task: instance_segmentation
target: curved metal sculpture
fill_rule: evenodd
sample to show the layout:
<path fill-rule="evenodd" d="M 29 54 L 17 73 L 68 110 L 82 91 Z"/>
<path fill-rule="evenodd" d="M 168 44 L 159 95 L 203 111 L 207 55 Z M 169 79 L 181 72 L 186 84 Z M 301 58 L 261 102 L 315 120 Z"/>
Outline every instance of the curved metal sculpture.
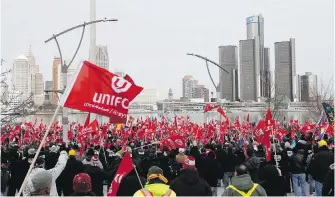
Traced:
<path fill-rule="evenodd" d="M 196 54 L 187 53 L 187 55 L 189 55 L 197 57 L 202 59 L 206 61 L 206 65 L 208 73 L 213 84 L 215 88 L 215 90 L 217 90 L 217 86 L 216 86 L 212 76 L 209 69 L 208 62 L 209 62 L 215 65 L 219 68 L 226 72 L 228 74 L 230 73 L 225 69 L 220 66 L 220 65 L 213 61 L 208 59 L 209 58 L 204 57 L 200 55 Z"/>

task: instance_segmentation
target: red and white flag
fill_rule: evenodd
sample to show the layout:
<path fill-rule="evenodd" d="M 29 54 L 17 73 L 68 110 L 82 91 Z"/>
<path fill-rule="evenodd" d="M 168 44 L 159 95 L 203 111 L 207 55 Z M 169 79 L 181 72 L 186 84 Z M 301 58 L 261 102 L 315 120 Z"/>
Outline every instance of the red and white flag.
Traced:
<path fill-rule="evenodd" d="M 121 162 L 113 180 L 109 189 L 107 196 L 116 196 L 118 190 L 120 185 L 121 180 L 125 177 L 132 171 L 134 167 L 129 153 L 127 152 L 126 152 Z"/>
<path fill-rule="evenodd" d="M 204 109 L 204 113 L 205 113 L 219 107 L 219 105 L 210 104 L 206 104 L 206 105 Z"/>
<path fill-rule="evenodd" d="M 67 87 L 61 101 L 61 105 L 65 107 L 98 114 L 109 117 L 113 120 L 113 123 L 125 123 L 127 118 L 129 103 L 144 89 L 141 87 L 136 85 L 128 75 L 124 78 L 118 76 L 103 68 L 97 66 L 87 61 L 84 61 L 80 68 L 76 72 L 71 85 Z"/>

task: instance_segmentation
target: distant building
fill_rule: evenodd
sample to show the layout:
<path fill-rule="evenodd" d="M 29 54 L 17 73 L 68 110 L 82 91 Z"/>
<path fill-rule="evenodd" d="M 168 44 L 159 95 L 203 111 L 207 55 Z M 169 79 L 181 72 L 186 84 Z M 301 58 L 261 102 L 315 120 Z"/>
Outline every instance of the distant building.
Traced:
<path fill-rule="evenodd" d="M 243 101 L 258 101 L 258 98 L 260 98 L 260 76 L 259 61 L 259 57 L 256 55 L 258 50 L 257 46 L 259 46 L 257 43 L 259 42 L 257 37 L 256 39 L 240 40 L 239 44 L 240 58 L 240 99 Z"/>
<path fill-rule="evenodd" d="M 20 55 L 14 60 L 13 67 L 13 73 L 12 78 L 14 90 L 15 90 L 21 93 L 23 98 L 28 98 L 30 94 L 32 91 L 32 79 L 31 66 L 26 56 L 22 55 Z"/>
<path fill-rule="evenodd" d="M 27 99 L 27 98 L 24 97 L 20 94 L 23 93 L 17 90 L 11 90 L 8 95 L 9 99 L 8 100 L 9 104 L 9 108 L 14 108 L 20 106 L 20 105 L 23 101 Z"/>
<path fill-rule="evenodd" d="M 169 88 L 168 97 L 169 100 L 173 99 L 173 93 L 171 88 Z"/>
<path fill-rule="evenodd" d="M 157 110 L 158 93 L 156 89 L 143 89 L 141 93 L 130 103 L 130 105 L 129 109 L 138 109 L 153 110 Z"/>
<path fill-rule="evenodd" d="M 297 87 L 296 83 L 297 83 L 296 73 L 295 52 L 295 40 L 296 39 L 292 38 L 288 41 L 276 42 L 275 45 L 275 95 L 276 97 L 281 96 L 287 96 L 292 102 L 297 100 L 297 93 L 296 91 Z"/>
<path fill-rule="evenodd" d="M 204 102 L 209 102 L 209 89 L 208 89 L 203 85 L 196 85 L 195 89 L 194 87 L 192 98 L 199 99 L 203 100 L 201 101 Z"/>
<path fill-rule="evenodd" d="M 1 99 L 5 100 L 3 101 L 8 101 L 8 96 L 9 90 L 8 86 L 9 88 L 8 84 L 7 84 L 3 81 L 1 81 Z"/>
<path fill-rule="evenodd" d="M 268 48 L 264 48 L 264 20 L 263 16 L 261 14 L 252 16 L 246 18 L 247 34 L 247 39 L 254 39 L 255 41 L 255 50 L 254 56 L 257 71 L 256 74 L 257 76 L 259 73 L 259 78 L 256 80 L 259 80 L 260 85 L 256 87 L 256 92 L 258 93 L 257 97 L 257 101 L 258 99 L 260 97 L 265 97 L 265 95 L 269 93 L 265 90 L 266 86 L 266 80 L 263 80 L 266 78 L 266 74 L 268 73 L 267 67 L 269 66 L 269 55 L 265 53 L 268 52 Z"/>
<path fill-rule="evenodd" d="M 186 75 L 182 80 L 182 97 L 190 99 L 192 98 L 193 90 L 195 85 L 195 81 L 193 77 L 194 76 L 188 75 Z"/>
<path fill-rule="evenodd" d="M 52 90 L 53 89 L 52 85 L 53 87 L 53 81 L 45 81 L 45 87 L 44 85 L 45 89 L 46 90 Z M 45 94 L 45 99 L 50 100 L 51 100 L 52 96 L 51 98 L 51 95 L 54 94 L 49 92 Z"/>
<path fill-rule="evenodd" d="M 262 96 L 266 98 L 267 98 L 271 97 L 271 93 L 273 82 L 272 83 L 272 78 L 270 64 L 270 49 L 268 48 L 264 48 L 264 73 L 262 78 L 261 83 L 263 87 L 263 91 Z"/>
<path fill-rule="evenodd" d="M 35 96 L 38 95 L 44 95 L 44 81 L 42 73 L 35 73 Z"/>
<path fill-rule="evenodd" d="M 60 73 L 59 70 L 61 66 L 60 67 L 61 62 L 59 57 L 54 57 L 53 65 L 52 70 L 52 90 L 60 90 L 61 87 L 59 85 L 59 77 Z M 55 93 L 51 94 L 52 98 L 51 99 L 51 103 L 54 104 L 58 104 L 58 98 L 56 94 Z"/>
<path fill-rule="evenodd" d="M 107 46 L 105 46 L 99 45 L 98 47 L 97 45 L 96 60 L 96 65 L 97 65 L 101 67 L 107 69 L 105 70 L 109 70 L 109 60 Z"/>
<path fill-rule="evenodd" d="M 219 86 L 220 97 L 221 99 L 225 99 L 230 101 L 234 101 L 238 99 L 238 67 L 238 53 L 237 48 L 238 47 L 229 45 L 227 46 L 220 46 L 219 49 L 219 65 L 230 73 L 227 73 L 221 69 L 219 69 L 219 74 L 220 84 L 223 84 Z"/>
<path fill-rule="evenodd" d="M 306 72 L 305 75 L 301 75 L 300 78 L 300 89 L 301 101 L 307 102 L 310 101 L 314 101 L 316 100 L 318 95 L 317 80 L 317 76 L 312 74 L 311 72 Z"/>

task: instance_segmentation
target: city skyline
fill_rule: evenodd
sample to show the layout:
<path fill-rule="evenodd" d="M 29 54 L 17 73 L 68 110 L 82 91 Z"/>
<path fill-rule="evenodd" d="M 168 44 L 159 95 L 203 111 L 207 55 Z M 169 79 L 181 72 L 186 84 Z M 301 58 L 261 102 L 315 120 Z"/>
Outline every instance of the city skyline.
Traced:
<path fill-rule="evenodd" d="M 160 100 L 166 97 L 170 86 L 174 91 L 175 98 L 181 97 L 180 79 L 186 74 L 192 75 L 210 89 L 210 92 L 216 92 L 212 86 L 203 61 L 187 57 L 186 53 L 191 52 L 198 53 L 218 62 L 219 58 L 217 51 L 219 45 L 238 45 L 238 41 L 246 37 L 245 26 L 245 18 L 257 14 L 262 14 L 265 19 L 265 47 L 270 47 L 270 62 L 272 73 L 275 67 L 274 59 L 275 55 L 274 43 L 294 38 L 296 39 L 296 64 L 297 74 L 311 72 L 327 81 L 333 76 L 333 28 L 323 32 L 321 37 L 316 33 L 318 29 L 326 29 L 333 21 L 331 10 L 333 2 L 329 1 L 316 2 L 304 1 L 304 10 L 300 9 L 302 3 L 287 1 L 278 2 L 273 5 L 269 2 L 261 1 L 254 4 L 246 2 L 250 9 L 240 8 L 239 13 L 235 12 L 233 20 L 224 20 L 231 12 L 221 13 L 215 12 L 216 7 L 224 6 L 233 10 L 239 7 L 236 2 L 226 3 L 218 2 L 207 4 L 195 1 L 195 9 L 188 11 L 188 15 L 183 15 L 187 4 L 183 2 L 176 10 L 175 15 L 166 17 L 167 12 L 163 8 L 171 6 L 170 4 L 151 2 L 152 11 L 147 13 L 146 3 L 142 6 L 137 3 L 131 4 L 125 3 L 102 2 L 98 1 L 96 7 L 97 20 L 104 17 L 118 18 L 119 22 L 114 24 L 104 23 L 97 25 L 97 44 L 107 45 L 109 58 L 114 60 L 110 64 L 110 68 L 121 70 L 129 74 L 144 87 L 157 89 L 161 96 Z M 38 2 L 44 4 L 41 0 L 34 3 L 21 2 L 17 7 L 15 2 L 2 2 L 3 21 L 2 26 L 3 50 L 1 58 L 6 60 L 5 66 L 11 65 L 15 57 L 26 52 L 29 45 L 33 47 L 35 56 L 46 81 L 51 79 L 53 57 L 58 55 L 55 44 L 44 44 L 44 40 L 53 34 L 80 23 L 89 21 L 89 3 L 67 2 L 68 7 L 63 9 L 64 13 L 61 17 L 54 14 L 58 7 L 62 7 L 62 1 L 48 5 L 55 8 L 41 11 L 38 15 L 30 15 L 27 11 Z M 75 32 L 60 38 L 60 44 L 65 59 L 69 58 L 73 53 L 82 32 Z M 74 64 L 83 59 L 88 59 L 89 50 L 89 31 L 86 29 L 83 45 L 79 52 Z M 214 10 L 206 13 L 206 17 L 197 13 L 204 5 Z M 211 66 L 210 69 L 213 74 L 215 83 L 219 82 L 217 68 Z M 309 15 L 318 5 L 321 11 L 310 19 Z M 73 16 L 73 8 L 83 10 L 78 16 Z M 165 76 L 167 76 L 166 80 L 161 80 L 162 67 Z M 42 12 L 45 19 L 38 19 Z M 311 31 L 310 27 L 311 22 L 315 25 Z M 140 10 L 134 9 L 140 5 Z M 11 18 L 11 25 L 7 19 Z M 192 24 L 195 20 L 199 24 Z M 323 20 L 323 24 L 316 22 Z M 26 31 L 19 31 L 22 27 Z M 315 50 L 310 50 L 311 45 Z M 181 31 L 176 32 L 175 28 Z M 24 11 L 21 7 L 26 7 Z M 122 12 L 117 9 L 127 11 Z M 285 15 L 281 14 L 285 10 Z M 64 16 L 67 20 L 62 20 Z M 129 12 L 133 13 L 130 17 Z"/>

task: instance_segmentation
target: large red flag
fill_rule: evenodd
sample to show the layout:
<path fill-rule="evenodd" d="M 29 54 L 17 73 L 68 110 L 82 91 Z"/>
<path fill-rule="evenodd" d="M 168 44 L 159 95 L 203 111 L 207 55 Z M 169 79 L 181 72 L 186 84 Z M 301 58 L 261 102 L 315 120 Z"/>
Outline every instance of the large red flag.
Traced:
<path fill-rule="evenodd" d="M 134 167 L 129 153 L 127 152 L 126 152 L 121 162 L 113 180 L 109 189 L 107 196 L 116 196 L 118 190 L 120 185 L 121 180 L 125 177 L 132 171 Z"/>
<path fill-rule="evenodd" d="M 219 105 L 210 104 L 206 104 L 206 105 L 204 109 L 204 113 L 205 113 L 219 107 Z"/>
<path fill-rule="evenodd" d="M 114 74 L 103 68 L 97 66 L 85 60 L 83 64 L 76 72 L 71 85 L 67 87 L 61 101 L 61 105 L 71 108 L 98 114 L 105 116 L 112 117 L 114 123 L 125 123 L 127 117 L 129 104 L 143 89 L 142 87 L 135 85 L 129 76 L 125 79 Z"/>

